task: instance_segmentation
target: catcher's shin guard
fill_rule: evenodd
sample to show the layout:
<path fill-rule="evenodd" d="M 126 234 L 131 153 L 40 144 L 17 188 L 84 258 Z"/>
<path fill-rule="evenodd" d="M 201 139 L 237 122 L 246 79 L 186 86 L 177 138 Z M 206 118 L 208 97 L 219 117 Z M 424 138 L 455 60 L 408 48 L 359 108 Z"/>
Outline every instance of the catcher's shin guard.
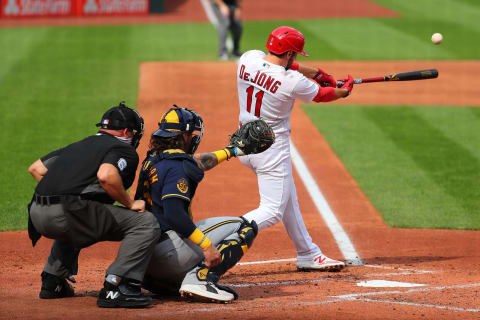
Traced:
<path fill-rule="evenodd" d="M 202 267 L 197 273 L 198 280 L 206 280 L 217 284 L 219 278 L 224 274 L 238 262 L 252 245 L 255 238 L 258 233 L 258 228 L 255 221 L 249 222 L 241 216 L 244 221 L 237 232 L 239 240 L 231 239 L 222 241 L 216 246 L 222 258 L 222 262 L 217 266 L 207 269 Z"/>

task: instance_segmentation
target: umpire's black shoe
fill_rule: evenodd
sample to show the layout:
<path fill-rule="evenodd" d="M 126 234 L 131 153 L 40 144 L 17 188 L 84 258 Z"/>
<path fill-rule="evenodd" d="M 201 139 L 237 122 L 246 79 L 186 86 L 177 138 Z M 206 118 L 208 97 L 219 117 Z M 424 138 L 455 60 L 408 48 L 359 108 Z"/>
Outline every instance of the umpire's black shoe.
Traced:
<path fill-rule="evenodd" d="M 101 290 L 96 304 L 100 307 L 109 308 L 139 308 L 149 306 L 152 302 L 152 298 L 148 296 L 144 296 L 141 292 L 141 287 L 140 283 L 122 280 L 122 282 L 117 286 L 105 281 L 104 286 Z"/>
<path fill-rule="evenodd" d="M 41 275 L 42 279 L 42 283 L 41 290 L 39 296 L 42 299 L 53 299 L 69 297 L 74 297 L 74 288 L 64 279 L 54 275 L 44 272 L 43 271 Z"/>

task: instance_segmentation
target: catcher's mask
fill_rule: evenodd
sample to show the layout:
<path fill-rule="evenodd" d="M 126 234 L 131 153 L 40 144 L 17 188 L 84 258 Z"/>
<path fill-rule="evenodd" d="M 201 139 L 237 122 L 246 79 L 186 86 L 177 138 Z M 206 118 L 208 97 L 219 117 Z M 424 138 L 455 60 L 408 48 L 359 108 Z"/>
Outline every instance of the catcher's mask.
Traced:
<path fill-rule="evenodd" d="M 304 35 L 299 31 L 291 27 L 285 26 L 281 26 L 272 31 L 267 41 L 266 47 L 268 51 L 272 52 L 276 54 L 282 54 L 288 51 L 293 51 L 300 54 L 304 56 L 308 56 L 308 54 L 303 50 L 305 42 Z"/>
<path fill-rule="evenodd" d="M 118 106 L 113 107 L 106 111 L 102 117 L 101 122 L 96 124 L 97 127 L 101 127 L 103 129 L 119 130 L 126 129 L 132 130 L 133 134 L 131 145 L 135 148 L 137 148 L 142 137 L 144 132 L 144 121 L 138 112 L 126 106 L 124 102 L 120 102 Z"/>
<path fill-rule="evenodd" d="M 203 121 L 199 114 L 192 110 L 174 105 L 174 107 L 169 109 L 162 117 L 159 123 L 158 122 L 159 128 L 152 135 L 165 138 L 173 137 L 183 133 L 188 133 L 193 134 L 189 150 L 184 150 L 191 155 L 195 152 L 199 145 L 203 136 L 203 129 L 204 131 Z"/>

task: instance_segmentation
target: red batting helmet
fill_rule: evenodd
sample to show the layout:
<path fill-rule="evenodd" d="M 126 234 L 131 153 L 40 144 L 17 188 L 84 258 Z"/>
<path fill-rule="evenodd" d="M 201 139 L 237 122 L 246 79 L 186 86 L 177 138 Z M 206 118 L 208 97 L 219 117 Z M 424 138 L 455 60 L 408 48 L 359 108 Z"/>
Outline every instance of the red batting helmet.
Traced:
<path fill-rule="evenodd" d="M 291 27 L 286 26 L 282 26 L 277 28 L 273 30 L 268 39 L 266 47 L 268 51 L 272 52 L 276 54 L 282 54 L 288 51 L 293 51 L 299 53 L 304 56 L 309 56 L 303 49 L 305 41 L 304 36 L 301 32 Z"/>

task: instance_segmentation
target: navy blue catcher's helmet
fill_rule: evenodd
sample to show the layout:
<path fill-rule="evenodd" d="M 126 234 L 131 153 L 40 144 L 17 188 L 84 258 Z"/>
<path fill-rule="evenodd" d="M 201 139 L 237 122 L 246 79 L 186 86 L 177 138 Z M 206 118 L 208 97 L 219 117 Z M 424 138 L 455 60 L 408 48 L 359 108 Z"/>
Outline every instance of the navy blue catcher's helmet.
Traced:
<path fill-rule="evenodd" d="M 188 150 L 188 153 L 193 154 L 200 144 L 203 134 L 204 127 L 202 118 L 195 111 L 185 108 L 181 108 L 174 104 L 174 107 L 168 110 L 162 117 L 159 123 L 159 129 L 152 134 L 155 136 L 166 138 L 173 137 L 183 133 L 189 133 L 193 134 L 190 150 Z"/>

